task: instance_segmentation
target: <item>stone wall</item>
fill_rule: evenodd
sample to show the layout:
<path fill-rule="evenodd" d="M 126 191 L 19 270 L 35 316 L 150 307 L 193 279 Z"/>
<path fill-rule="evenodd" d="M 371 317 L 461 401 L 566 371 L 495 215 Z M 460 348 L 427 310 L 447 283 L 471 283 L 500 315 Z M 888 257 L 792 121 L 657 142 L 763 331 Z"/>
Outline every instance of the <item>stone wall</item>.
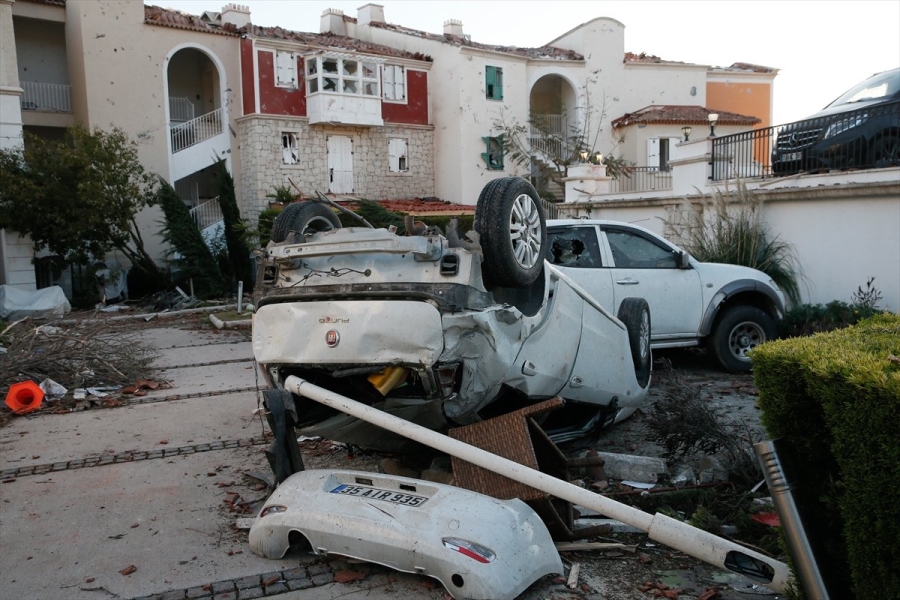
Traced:
<path fill-rule="evenodd" d="M 328 165 L 326 142 L 327 136 L 336 135 L 351 137 L 353 144 L 353 167 L 354 187 L 353 196 L 375 200 L 434 196 L 434 172 L 433 127 L 423 127 L 390 125 L 368 128 L 309 125 L 306 119 L 252 116 L 238 120 L 242 164 L 241 169 L 242 215 L 253 220 L 258 213 L 266 207 L 270 199 L 265 197 L 278 186 L 290 186 L 289 178 L 307 194 L 314 194 L 317 190 L 326 194 L 329 189 Z M 391 137 L 407 139 L 409 170 L 404 173 L 390 173 L 388 166 L 388 141 Z M 297 133 L 299 140 L 299 162 L 290 166 L 282 162 L 282 135 L 286 132 Z"/>

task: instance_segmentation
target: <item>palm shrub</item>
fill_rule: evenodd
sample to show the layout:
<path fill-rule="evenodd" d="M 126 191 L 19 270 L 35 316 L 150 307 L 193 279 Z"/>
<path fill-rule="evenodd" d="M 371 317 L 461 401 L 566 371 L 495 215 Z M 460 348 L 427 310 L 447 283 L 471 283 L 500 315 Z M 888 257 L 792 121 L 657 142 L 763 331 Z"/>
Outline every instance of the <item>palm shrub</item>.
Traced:
<path fill-rule="evenodd" d="M 761 197 L 748 190 L 743 182 L 739 182 L 735 191 L 717 191 L 711 195 L 705 195 L 700 205 L 689 204 L 666 219 L 667 233 L 678 239 L 691 254 L 699 261 L 731 264 L 750 267 L 764 272 L 780 287 L 791 305 L 800 304 L 800 281 L 802 277 L 793 246 L 771 233 L 762 216 L 763 202 Z"/>

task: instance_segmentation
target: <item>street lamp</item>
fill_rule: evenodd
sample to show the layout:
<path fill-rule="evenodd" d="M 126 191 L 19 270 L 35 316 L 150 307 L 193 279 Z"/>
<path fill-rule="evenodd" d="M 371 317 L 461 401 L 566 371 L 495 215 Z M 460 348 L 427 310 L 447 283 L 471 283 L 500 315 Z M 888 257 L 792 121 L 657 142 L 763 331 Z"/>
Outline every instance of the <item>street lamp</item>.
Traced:
<path fill-rule="evenodd" d="M 681 128 L 681 130 L 684 136 L 684 140 L 682 141 L 686 142 L 689 141 L 689 136 L 692 131 L 692 127 L 686 125 Z"/>
<path fill-rule="evenodd" d="M 596 163 L 596 164 L 601 165 L 603 164 L 603 154 L 598 152 L 595 157 Z"/>
<path fill-rule="evenodd" d="M 580 153 L 581 161 L 586 164 L 589 153 L 587 150 L 582 150 Z"/>
<path fill-rule="evenodd" d="M 716 137 L 715 130 L 716 123 L 718 119 L 718 113 L 711 113 L 708 115 L 708 119 L 710 127 L 710 137 Z"/>

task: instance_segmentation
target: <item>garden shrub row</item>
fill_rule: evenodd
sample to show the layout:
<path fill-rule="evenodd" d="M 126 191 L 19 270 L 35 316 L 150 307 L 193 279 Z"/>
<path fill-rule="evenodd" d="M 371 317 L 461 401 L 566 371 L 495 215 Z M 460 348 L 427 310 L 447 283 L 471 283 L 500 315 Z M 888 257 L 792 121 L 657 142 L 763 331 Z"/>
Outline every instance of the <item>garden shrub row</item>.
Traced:
<path fill-rule="evenodd" d="M 780 439 L 791 460 L 803 517 L 809 537 L 824 551 L 818 556 L 819 566 L 839 597 L 866 600 L 900 600 L 900 399 L 900 315 L 885 313 L 861 321 L 855 326 L 806 337 L 777 340 L 758 347 L 752 354 L 763 424 L 772 439 Z"/>

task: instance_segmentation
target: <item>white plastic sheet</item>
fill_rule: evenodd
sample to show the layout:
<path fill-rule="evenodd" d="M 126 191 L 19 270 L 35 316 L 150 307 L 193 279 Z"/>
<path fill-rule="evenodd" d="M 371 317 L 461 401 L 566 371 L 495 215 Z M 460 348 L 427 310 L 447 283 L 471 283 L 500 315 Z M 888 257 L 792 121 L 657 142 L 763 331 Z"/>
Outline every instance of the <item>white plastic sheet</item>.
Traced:
<path fill-rule="evenodd" d="M 35 318 L 58 318 L 71 311 L 71 306 L 60 286 L 54 286 L 34 291 L 25 290 L 7 285 L 0 285 L 0 317 L 13 321 L 28 317 Z"/>

